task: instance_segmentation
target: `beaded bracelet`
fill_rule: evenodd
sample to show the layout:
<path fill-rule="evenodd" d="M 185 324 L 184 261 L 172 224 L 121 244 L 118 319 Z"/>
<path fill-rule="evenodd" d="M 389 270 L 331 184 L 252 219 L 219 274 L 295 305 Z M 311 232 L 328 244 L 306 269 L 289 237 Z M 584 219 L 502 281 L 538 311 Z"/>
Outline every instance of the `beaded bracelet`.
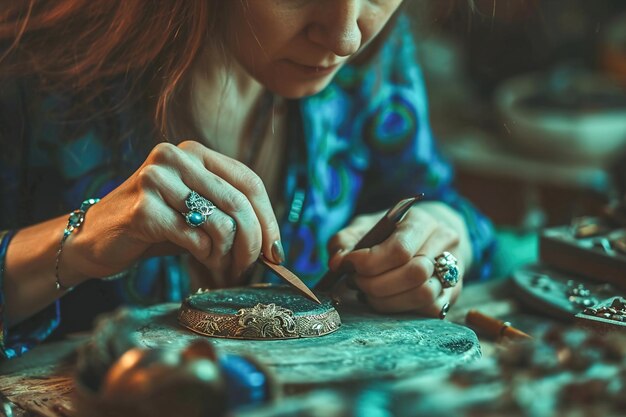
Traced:
<path fill-rule="evenodd" d="M 83 201 L 79 209 L 73 211 L 69 216 L 67 225 L 62 236 L 56 256 L 55 269 L 55 281 L 57 290 L 71 290 L 72 288 L 64 285 L 60 282 L 59 271 L 59 267 L 62 251 L 67 238 L 77 229 L 83 224 L 87 210 L 101 200 L 98 198 L 92 198 Z"/>

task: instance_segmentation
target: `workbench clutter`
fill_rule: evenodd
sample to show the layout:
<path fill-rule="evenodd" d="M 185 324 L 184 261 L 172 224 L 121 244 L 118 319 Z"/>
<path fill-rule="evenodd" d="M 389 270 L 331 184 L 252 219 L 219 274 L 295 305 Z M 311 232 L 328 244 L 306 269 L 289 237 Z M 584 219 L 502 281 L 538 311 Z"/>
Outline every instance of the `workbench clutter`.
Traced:
<path fill-rule="evenodd" d="M 75 398 L 76 415 L 94 417 L 115 416 L 152 417 L 181 415 L 194 417 L 220 416 L 237 408 L 262 404 L 275 398 L 278 391 L 269 371 L 252 357 L 218 353 L 210 342 L 199 339 L 180 347 L 169 349 L 165 346 L 148 348 L 142 345 L 135 330 L 145 322 L 145 315 L 138 310 L 122 310 L 101 318 L 89 342 L 81 347 L 78 353 Z"/>
<path fill-rule="evenodd" d="M 582 275 L 594 281 L 607 282 L 626 290 L 626 281 L 623 274 L 626 269 L 626 198 L 606 207 L 604 216 L 586 216 L 575 218 L 569 226 L 556 227 L 545 230 L 540 237 L 540 258 L 543 263 L 564 271 Z"/>
<path fill-rule="evenodd" d="M 591 327 L 599 331 L 626 331 L 626 312 L 624 307 L 626 292 L 626 198 L 606 207 L 604 215 L 598 217 L 586 216 L 574 218 L 570 225 L 548 228 L 540 233 L 539 264 L 522 267 L 513 273 L 512 280 L 520 294 L 519 300 L 534 308 L 538 312 L 569 321 L 575 321 L 578 325 Z"/>
<path fill-rule="evenodd" d="M 531 340 L 513 342 L 498 350 L 494 356 L 450 371 L 422 374 L 396 382 L 374 385 L 358 390 L 336 392 L 318 391 L 252 410 L 236 413 L 235 417 L 278 417 L 295 415 L 305 417 L 328 415 L 339 417 L 367 416 L 422 417 L 461 417 L 490 416 L 525 417 L 580 416 L 622 416 L 626 405 L 626 336 L 615 333 L 604 337 L 583 329 L 567 329 L 551 326 Z"/>
<path fill-rule="evenodd" d="M 476 361 L 481 357 L 480 345 L 474 332 L 468 328 L 444 320 L 423 318 L 410 314 L 387 316 L 374 313 L 357 301 L 346 300 L 334 308 L 331 300 L 321 294 L 319 304 L 303 297 L 290 286 L 258 286 L 199 292 L 187 298 L 183 304 L 162 304 L 139 310 L 118 310 L 115 314 L 102 317 L 89 342 L 80 349 L 75 380 L 78 416 L 221 416 L 251 405 L 258 406 L 290 394 L 332 387 L 339 389 L 410 377 L 418 373 L 442 370 Z"/>

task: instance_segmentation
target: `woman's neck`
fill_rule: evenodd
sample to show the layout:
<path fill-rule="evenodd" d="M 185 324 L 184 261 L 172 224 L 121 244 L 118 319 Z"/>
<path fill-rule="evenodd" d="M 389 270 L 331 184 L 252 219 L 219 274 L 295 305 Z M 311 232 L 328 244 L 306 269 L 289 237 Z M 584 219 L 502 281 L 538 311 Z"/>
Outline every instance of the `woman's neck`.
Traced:
<path fill-rule="evenodd" d="M 211 62 L 203 68 L 197 67 L 193 75 L 192 92 L 192 109 L 196 129 L 203 135 L 200 139 L 205 145 L 223 154 L 247 164 L 252 169 L 264 180 L 268 194 L 272 197 L 279 195 L 284 155 L 286 135 L 286 110 L 283 100 L 273 96 L 271 102 L 267 102 L 266 89 L 249 75 L 235 62 L 228 62 L 213 55 L 202 62 Z"/>
<path fill-rule="evenodd" d="M 192 92 L 191 96 L 193 117 L 198 131 L 202 134 L 202 141 L 210 147 L 233 158 L 237 158 L 240 141 L 245 134 L 245 130 L 264 91 L 264 87 L 254 79 L 234 60 L 229 59 L 214 51 L 206 51 L 193 72 L 192 79 Z"/>

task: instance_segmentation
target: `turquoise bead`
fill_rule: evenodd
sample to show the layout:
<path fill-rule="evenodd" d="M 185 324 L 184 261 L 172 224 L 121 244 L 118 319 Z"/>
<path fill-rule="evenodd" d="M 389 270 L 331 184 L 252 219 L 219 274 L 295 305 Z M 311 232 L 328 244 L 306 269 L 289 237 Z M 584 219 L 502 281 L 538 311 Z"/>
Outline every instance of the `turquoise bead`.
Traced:
<path fill-rule="evenodd" d="M 84 212 L 79 210 L 75 210 L 77 211 L 72 212 L 69 217 L 68 222 L 70 225 L 75 227 L 81 223 L 82 223 L 84 216 Z"/>
<path fill-rule="evenodd" d="M 444 279 L 452 285 L 455 285 L 458 281 L 459 276 L 457 267 L 453 267 L 448 270 L 448 272 L 444 275 Z"/>
<path fill-rule="evenodd" d="M 188 221 L 191 225 L 195 226 L 199 226 L 205 221 L 204 216 L 200 213 L 195 211 L 191 211 L 187 216 Z"/>

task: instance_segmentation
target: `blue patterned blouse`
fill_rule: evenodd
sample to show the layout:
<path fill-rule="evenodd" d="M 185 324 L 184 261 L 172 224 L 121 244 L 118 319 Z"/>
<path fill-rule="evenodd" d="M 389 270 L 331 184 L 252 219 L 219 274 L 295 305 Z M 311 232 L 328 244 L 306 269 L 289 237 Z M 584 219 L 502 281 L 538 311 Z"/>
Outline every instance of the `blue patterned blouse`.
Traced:
<path fill-rule="evenodd" d="M 287 256 L 287 266 L 312 286 L 325 271 L 327 263 L 326 242 L 356 214 L 388 208 L 399 199 L 421 193 L 431 200 L 443 201 L 460 211 L 468 224 L 473 246 L 475 266 L 466 279 L 483 279 L 488 276 L 488 260 L 492 247 L 491 224 L 452 189 L 452 169 L 438 154 L 429 126 L 426 95 L 414 45 L 406 21 L 401 20 L 392 35 L 368 66 L 347 66 L 341 69 L 332 83 L 321 93 L 295 102 L 298 116 L 290 119 L 290 146 L 283 198 L 288 204 L 281 230 Z M 133 120 L 131 114 L 120 118 L 118 128 L 95 123 L 77 141 L 62 142 L 63 130 L 47 115 L 63 104 L 58 98 L 32 102 L 18 86 L 4 84 L 0 93 L 0 230 L 14 229 L 74 210 L 86 197 L 104 197 L 140 165 L 153 145 L 136 137 L 126 137 L 116 141 L 109 140 Z M 39 314 L 10 329 L 4 327 L 0 316 L 0 355 L 9 358 L 19 355 L 43 340 L 88 327 L 96 315 L 124 304 L 138 305 L 181 300 L 189 291 L 184 267 L 176 256 L 144 260 L 124 279 L 113 281 L 92 280 L 85 283 Z M 0 289 L 0 314 L 5 297 Z"/>

